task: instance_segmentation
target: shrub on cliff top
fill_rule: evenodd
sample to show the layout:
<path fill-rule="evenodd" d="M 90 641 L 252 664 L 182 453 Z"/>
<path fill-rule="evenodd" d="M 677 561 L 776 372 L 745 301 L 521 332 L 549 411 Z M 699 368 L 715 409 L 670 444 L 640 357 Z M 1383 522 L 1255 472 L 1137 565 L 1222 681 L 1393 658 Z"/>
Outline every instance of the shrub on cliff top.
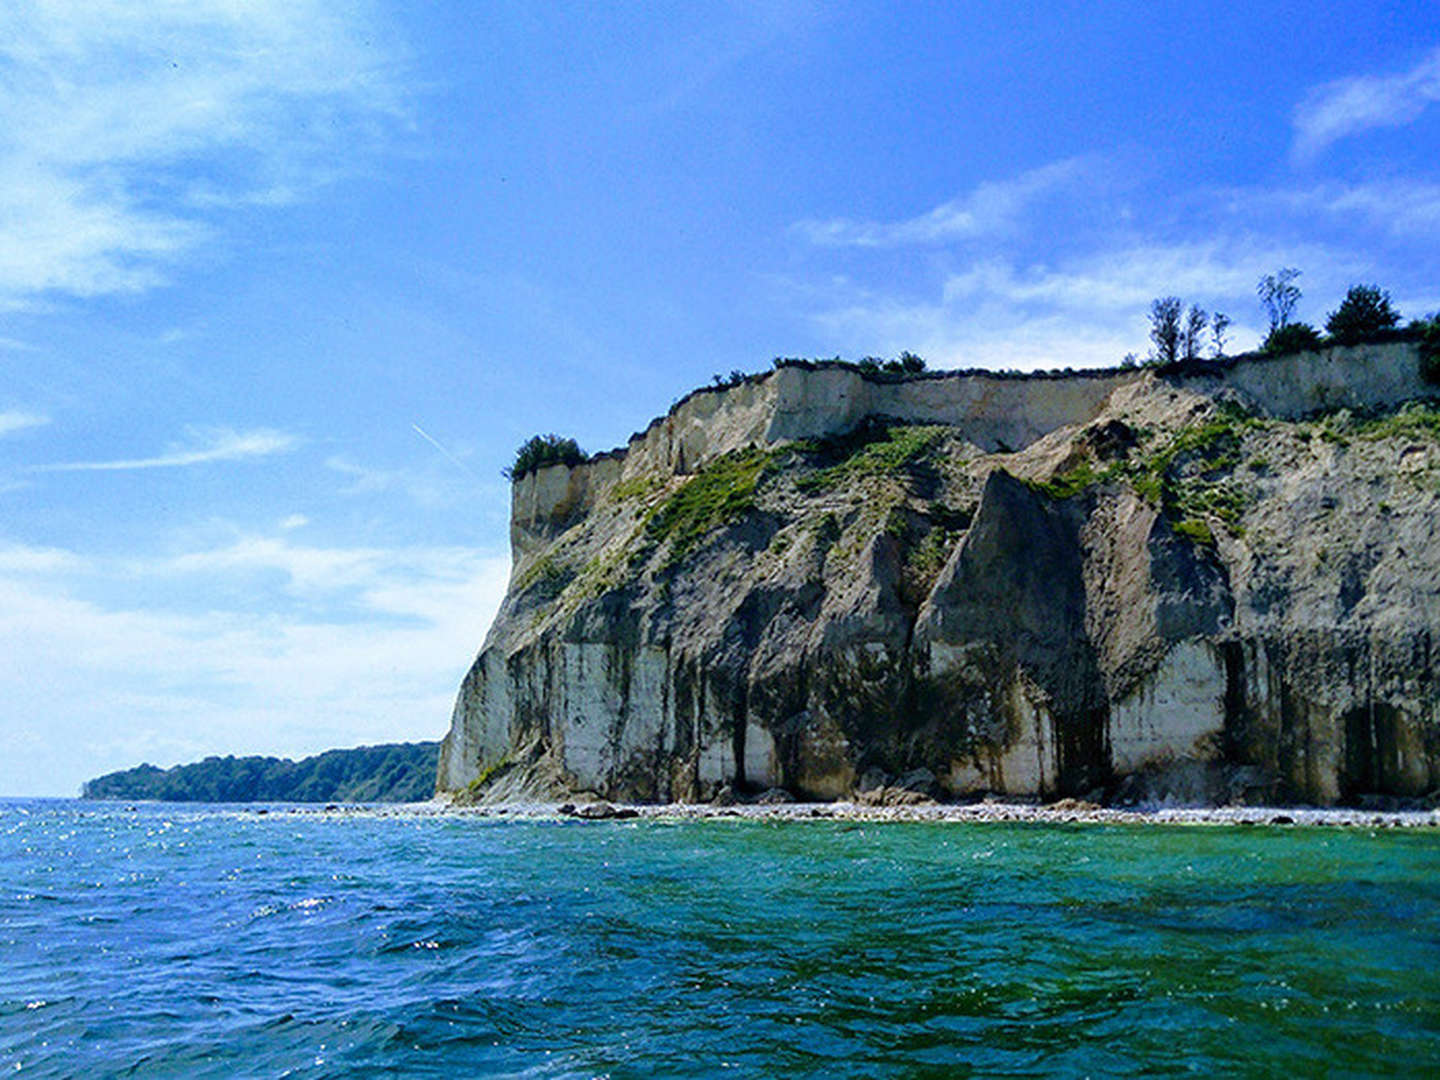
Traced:
<path fill-rule="evenodd" d="M 551 434 L 533 436 L 518 447 L 512 466 L 502 470 L 502 475 L 516 482 L 537 469 L 554 464 L 576 465 L 585 461 L 586 456 L 574 439 Z"/>
<path fill-rule="evenodd" d="M 1399 315 L 1392 306 L 1389 293 L 1374 285 L 1355 285 L 1350 287 L 1344 299 L 1336 310 L 1329 315 L 1326 325 L 1327 332 L 1342 344 L 1351 344 L 1363 341 L 1398 325 Z"/>
<path fill-rule="evenodd" d="M 777 369 L 796 367 L 811 369 L 821 365 L 831 365 L 856 371 L 865 376 L 888 375 L 917 375 L 926 371 L 926 361 L 917 354 L 907 350 L 901 352 L 897 358 L 888 361 L 876 356 L 866 356 L 855 362 L 842 360 L 841 357 L 808 359 L 796 357 L 774 357 L 773 366 Z"/>
<path fill-rule="evenodd" d="M 1322 344 L 1321 335 L 1309 324 L 1302 322 L 1293 322 L 1272 329 L 1262 344 L 1260 351 L 1271 354 L 1281 354 L 1316 349 Z"/>
<path fill-rule="evenodd" d="M 1440 312 L 1424 320 L 1417 320 L 1411 324 L 1412 331 L 1418 331 L 1420 335 L 1420 366 L 1422 377 L 1429 383 L 1440 384 Z"/>

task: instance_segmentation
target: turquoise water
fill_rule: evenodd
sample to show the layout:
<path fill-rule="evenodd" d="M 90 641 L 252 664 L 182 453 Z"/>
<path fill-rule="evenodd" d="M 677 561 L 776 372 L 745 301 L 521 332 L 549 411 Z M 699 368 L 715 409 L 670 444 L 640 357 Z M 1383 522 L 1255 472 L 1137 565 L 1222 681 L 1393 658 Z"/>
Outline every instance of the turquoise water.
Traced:
<path fill-rule="evenodd" d="M 1440 1072 L 1440 837 L 1428 831 L 937 824 L 536 822 L 250 813 L 242 810 L 0 801 L 0 1074 L 72 1076 L 412 1076 L 641 1077 L 666 1076 L 1435 1075 Z"/>

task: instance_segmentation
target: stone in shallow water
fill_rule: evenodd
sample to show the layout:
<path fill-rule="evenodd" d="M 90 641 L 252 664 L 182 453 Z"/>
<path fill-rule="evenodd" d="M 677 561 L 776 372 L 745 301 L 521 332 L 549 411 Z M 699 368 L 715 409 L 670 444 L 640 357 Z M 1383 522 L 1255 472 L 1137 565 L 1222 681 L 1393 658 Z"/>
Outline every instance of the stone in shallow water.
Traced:
<path fill-rule="evenodd" d="M 559 812 L 564 815 L 586 820 L 625 819 L 638 817 L 638 811 L 632 807 L 616 806 L 607 802 L 600 802 L 577 807 L 569 803 L 559 807 Z"/>
<path fill-rule="evenodd" d="M 795 802 L 795 797 L 785 790 L 780 788 L 770 788 L 763 792 L 753 801 L 758 805 L 773 805 Z"/>

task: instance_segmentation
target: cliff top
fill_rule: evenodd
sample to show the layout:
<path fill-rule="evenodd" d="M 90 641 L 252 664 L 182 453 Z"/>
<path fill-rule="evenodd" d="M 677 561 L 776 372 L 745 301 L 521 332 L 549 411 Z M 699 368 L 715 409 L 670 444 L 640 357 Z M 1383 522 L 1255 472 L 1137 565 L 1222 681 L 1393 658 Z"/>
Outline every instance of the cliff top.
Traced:
<path fill-rule="evenodd" d="M 1224 377 L 1228 374 L 1251 367 L 1255 376 L 1269 367 L 1308 357 L 1319 359 L 1336 350 L 1371 349 L 1387 345 L 1413 344 L 1425 352 L 1440 354 L 1440 323 L 1419 321 L 1405 328 L 1373 332 L 1357 343 L 1322 339 L 1318 347 L 1259 350 L 1236 354 L 1182 359 L 1167 363 L 1145 362 L 1090 368 L 1065 367 L 1030 371 L 978 368 L 927 370 L 922 367 L 903 369 L 897 361 L 884 366 L 870 360 L 855 362 L 834 358 L 775 357 L 772 370 L 750 373 L 735 371 L 727 377 L 717 375 L 712 385 L 697 387 L 676 400 L 667 411 L 630 436 L 625 445 L 585 455 L 573 440 L 554 435 L 535 436 L 524 444 L 506 475 L 518 482 L 539 469 L 558 463 L 571 467 L 624 458 L 635 444 L 647 440 L 697 399 L 721 397 L 741 388 L 763 386 L 785 371 L 815 374 L 843 374 L 874 388 L 978 382 L 1047 386 L 1070 381 L 1124 382 L 1147 372 L 1159 378 L 1186 380 Z M 1388 397 L 1376 404 L 1382 407 L 1396 403 Z M 555 452 L 534 453 L 538 449 Z"/>

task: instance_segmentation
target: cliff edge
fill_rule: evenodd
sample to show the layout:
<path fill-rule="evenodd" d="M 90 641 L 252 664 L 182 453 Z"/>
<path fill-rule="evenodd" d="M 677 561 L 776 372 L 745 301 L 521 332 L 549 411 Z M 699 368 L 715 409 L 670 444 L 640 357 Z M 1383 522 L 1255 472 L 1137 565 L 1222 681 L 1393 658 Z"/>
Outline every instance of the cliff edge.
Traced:
<path fill-rule="evenodd" d="M 512 491 L 512 579 L 499 615 L 461 688 L 438 762 L 438 789 L 468 800 L 594 798 L 691 802 L 779 787 L 801 798 L 889 801 L 1004 795 L 1195 803 L 1426 797 L 1440 788 L 1440 702 L 1431 650 L 1440 622 L 1440 419 L 1413 340 L 1155 372 L 1142 369 L 1023 377 L 970 373 L 876 379 L 839 365 L 796 365 L 688 397 L 621 450 L 520 477 Z"/>

